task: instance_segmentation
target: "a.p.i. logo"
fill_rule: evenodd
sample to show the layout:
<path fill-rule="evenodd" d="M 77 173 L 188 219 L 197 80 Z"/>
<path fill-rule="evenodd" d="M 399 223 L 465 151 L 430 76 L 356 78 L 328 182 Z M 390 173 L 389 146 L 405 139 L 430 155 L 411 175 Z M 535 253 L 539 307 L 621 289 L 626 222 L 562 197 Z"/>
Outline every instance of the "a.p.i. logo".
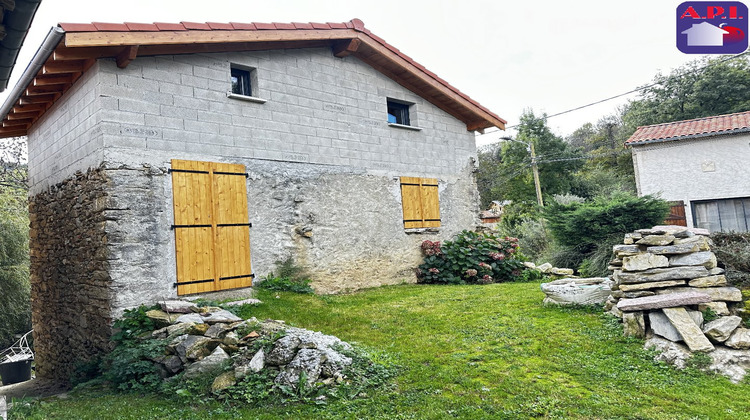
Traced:
<path fill-rule="evenodd" d="M 678 7 L 676 13 L 677 21 L 676 26 L 677 46 L 680 51 L 689 54 L 737 54 L 745 51 L 748 46 L 748 8 L 741 2 L 727 2 L 694 1 L 681 3 Z"/>

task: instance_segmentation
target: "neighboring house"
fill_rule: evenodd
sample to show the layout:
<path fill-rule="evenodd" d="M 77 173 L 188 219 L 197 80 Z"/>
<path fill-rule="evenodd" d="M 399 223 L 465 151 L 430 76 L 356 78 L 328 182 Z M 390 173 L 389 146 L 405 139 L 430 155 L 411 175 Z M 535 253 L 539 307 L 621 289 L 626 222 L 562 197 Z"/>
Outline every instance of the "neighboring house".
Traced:
<path fill-rule="evenodd" d="M 677 219 L 682 209 L 684 225 L 718 231 L 750 232 L 750 141 L 750 111 L 641 127 L 626 141 L 625 145 L 631 147 L 638 195 L 658 195 L 667 200 L 674 202 L 672 219 Z"/>
<path fill-rule="evenodd" d="M 11 74 L 16 62 L 19 53 L 37 10 L 42 0 L 2 0 L 0 3 L 0 92 L 4 91 L 7 87 Z"/>
<path fill-rule="evenodd" d="M 50 33 L 1 111 L 3 137 L 27 135 L 29 157 L 33 316 L 39 376 L 67 377 L 74 356 L 84 360 L 107 349 L 111 320 L 126 308 L 184 295 L 251 286 L 253 278 L 273 272 L 276 263 L 290 257 L 309 271 L 319 292 L 334 292 L 415 280 L 414 271 L 420 260 L 419 244 L 425 239 L 444 240 L 478 224 L 478 195 L 473 174 L 476 167 L 475 131 L 504 126 L 506 122 L 371 32 L 357 19 L 345 23 L 241 24 L 237 23 L 63 24 Z"/>

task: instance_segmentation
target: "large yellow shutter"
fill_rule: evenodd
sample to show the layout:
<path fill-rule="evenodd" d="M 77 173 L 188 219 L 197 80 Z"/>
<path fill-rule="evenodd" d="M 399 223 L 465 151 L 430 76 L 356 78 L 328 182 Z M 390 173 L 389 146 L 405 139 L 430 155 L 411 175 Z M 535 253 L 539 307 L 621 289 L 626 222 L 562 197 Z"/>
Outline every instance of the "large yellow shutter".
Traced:
<path fill-rule="evenodd" d="M 175 239 L 178 295 L 197 293 L 251 286 L 252 278 L 250 255 L 248 207 L 246 189 L 246 173 L 244 165 L 219 163 L 172 160 L 172 171 Z"/>
<path fill-rule="evenodd" d="M 437 227 L 441 227 L 438 188 L 438 180 L 431 178 L 407 177 L 400 177 L 401 185 L 403 216 L 404 228 L 414 228 Z"/>

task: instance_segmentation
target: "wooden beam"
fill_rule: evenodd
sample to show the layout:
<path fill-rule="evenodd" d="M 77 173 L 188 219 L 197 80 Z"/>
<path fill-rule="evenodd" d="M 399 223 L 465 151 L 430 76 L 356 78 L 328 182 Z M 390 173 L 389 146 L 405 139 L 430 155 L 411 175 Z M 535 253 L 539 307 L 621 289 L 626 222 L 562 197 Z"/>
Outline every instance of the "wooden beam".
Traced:
<path fill-rule="evenodd" d="M 53 102 L 58 98 L 60 94 L 50 94 L 48 95 L 24 96 L 20 98 L 18 103 L 21 105 L 32 104 L 43 104 L 47 105 Z"/>
<path fill-rule="evenodd" d="M 26 136 L 27 134 L 27 130 L 25 129 L 11 128 L 1 128 L 0 126 L 0 134 L 3 138 L 16 137 Z"/>
<path fill-rule="evenodd" d="M 6 120 L 2 122 L 2 126 L 5 127 L 10 127 L 27 126 L 33 122 L 33 119 L 27 118 L 28 119 L 12 120 Z"/>
<path fill-rule="evenodd" d="M 72 75 L 68 74 L 62 74 L 58 75 L 41 75 L 34 78 L 33 82 L 33 86 L 44 86 L 53 85 L 68 84 L 72 83 L 73 79 Z"/>
<path fill-rule="evenodd" d="M 20 113 L 34 111 L 44 111 L 47 109 L 47 105 L 42 103 L 34 104 L 27 104 L 23 105 L 17 104 L 12 108 L 12 112 L 16 113 Z"/>
<path fill-rule="evenodd" d="M 309 41 L 279 42 L 262 42 L 254 43 L 250 42 L 207 44 L 164 45 L 139 45 L 138 56 L 144 56 L 198 53 L 223 52 L 248 51 L 258 51 L 278 49 L 289 49 L 329 47 L 331 42 L 327 40 L 313 40 Z"/>
<path fill-rule="evenodd" d="M 25 95 L 30 96 L 59 93 L 65 90 L 66 85 L 49 85 L 45 86 L 32 86 L 26 89 Z"/>
<path fill-rule="evenodd" d="M 49 74 L 61 74 L 82 72 L 83 70 L 84 62 L 79 60 L 71 61 L 48 61 L 44 65 L 42 69 L 42 74 L 46 75 Z"/>
<path fill-rule="evenodd" d="M 342 58 L 356 52 L 361 44 L 361 40 L 358 38 L 354 38 L 350 40 L 341 41 L 334 44 L 332 48 L 335 57 Z"/>
<path fill-rule="evenodd" d="M 264 42 L 349 39 L 357 37 L 358 32 L 353 29 L 336 29 L 334 30 L 266 30 L 246 31 L 242 30 L 224 31 L 179 31 L 137 32 L 71 32 L 65 34 L 64 45 L 68 47 L 98 47 L 134 45 L 162 45 L 201 44 L 247 42 Z"/>
<path fill-rule="evenodd" d="M 130 62 L 136 58 L 138 51 L 139 45 L 133 45 L 131 46 L 127 46 L 118 53 L 116 57 L 116 63 L 118 68 L 126 68 Z"/>
<path fill-rule="evenodd" d="M 39 115 L 39 111 L 28 111 L 30 112 L 14 113 L 10 113 L 6 116 L 7 120 L 20 120 L 29 118 L 33 119 L 37 117 Z"/>
<path fill-rule="evenodd" d="M 90 47 L 70 48 L 66 47 L 61 44 L 61 45 L 57 47 L 53 53 L 52 57 L 54 61 L 76 60 L 94 58 L 115 57 L 122 48 L 122 47 L 115 46 L 107 47 Z"/>

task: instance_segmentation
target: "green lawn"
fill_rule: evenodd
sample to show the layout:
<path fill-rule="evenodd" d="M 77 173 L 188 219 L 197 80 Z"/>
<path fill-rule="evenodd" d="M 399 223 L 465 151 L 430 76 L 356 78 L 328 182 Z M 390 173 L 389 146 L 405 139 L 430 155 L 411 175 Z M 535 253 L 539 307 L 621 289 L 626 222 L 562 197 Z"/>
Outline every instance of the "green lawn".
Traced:
<path fill-rule="evenodd" d="M 266 303 L 247 312 L 251 316 L 286 320 L 290 324 L 338 336 L 344 340 L 358 342 L 393 355 L 401 367 L 393 388 L 360 400 L 332 402 L 325 406 L 298 405 L 279 408 L 228 407 L 218 404 L 188 406 L 171 400 L 132 394 L 112 394 L 99 391 L 74 392 L 68 399 L 40 401 L 11 414 L 10 418 L 96 419 L 280 418 L 381 418 L 392 419 L 425 418 L 508 419 L 523 418 L 597 419 L 750 419 L 750 381 L 735 386 L 722 377 L 707 375 L 691 369 L 680 372 L 662 363 L 654 363 L 640 341 L 622 338 L 620 325 L 596 311 L 542 307 L 538 284 L 516 283 L 479 286 L 434 286 L 410 285 L 378 288 L 348 295 L 320 296 L 261 291 L 258 296 Z"/>

